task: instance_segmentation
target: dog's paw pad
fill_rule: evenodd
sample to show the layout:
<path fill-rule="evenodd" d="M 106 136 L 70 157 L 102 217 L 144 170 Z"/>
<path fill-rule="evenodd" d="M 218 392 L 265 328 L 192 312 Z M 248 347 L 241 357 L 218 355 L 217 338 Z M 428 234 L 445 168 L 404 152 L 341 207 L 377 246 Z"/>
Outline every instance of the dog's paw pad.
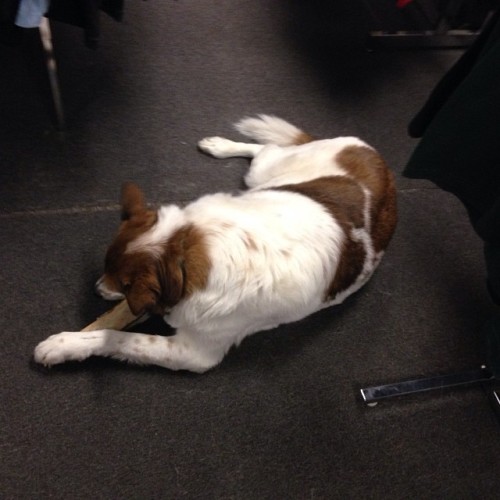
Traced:
<path fill-rule="evenodd" d="M 231 154 L 231 147 L 232 141 L 221 137 L 208 137 L 199 141 L 198 144 L 199 149 L 206 153 L 218 158 L 223 158 L 230 154 Z"/>

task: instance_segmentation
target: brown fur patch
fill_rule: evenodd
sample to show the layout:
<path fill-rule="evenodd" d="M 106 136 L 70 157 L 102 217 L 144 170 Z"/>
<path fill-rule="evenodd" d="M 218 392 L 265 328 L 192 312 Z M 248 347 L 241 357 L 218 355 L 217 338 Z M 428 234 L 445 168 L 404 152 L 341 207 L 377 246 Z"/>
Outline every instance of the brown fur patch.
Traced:
<path fill-rule="evenodd" d="M 179 301 L 206 286 L 210 269 L 210 262 L 202 232 L 192 225 L 187 225 L 175 231 L 164 245 L 163 251 L 160 257 L 146 250 L 141 250 L 134 252 L 126 252 L 127 243 L 134 240 L 126 240 L 127 236 L 136 232 L 121 231 L 113 244 L 108 251 L 105 276 L 107 284 L 111 283 L 114 290 L 123 292 L 126 296 L 130 308 L 134 314 L 140 314 L 146 311 L 158 314 L 164 314 L 165 309 L 176 305 Z"/>
<path fill-rule="evenodd" d="M 291 191 L 304 195 L 323 205 L 342 225 L 346 225 L 350 224 L 355 227 L 362 227 L 364 224 L 364 216 L 363 212 L 364 200 L 364 194 L 358 183 L 348 177 L 340 176 L 327 176 L 302 183 L 279 186 L 272 189 Z"/>
<path fill-rule="evenodd" d="M 313 137 L 308 134 L 304 132 L 301 132 L 301 133 L 297 135 L 293 142 L 294 145 L 299 145 L 307 143 L 312 142 L 315 140 Z"/>
<path fill-rule="evenodd" d="M 375 251 L 379 252 L 387 247 L 395 228 L 397 221 L 396 191 L 394 177 L 379 154 L 370 148 L 357 146 L 348 146 L 335 156 L 335 160 L 346 172 L 363 185 L 371 192 L 371 234 Z"/>
<path fill-rule="evenodd" d="M 142 214 L 146 211 L 146 207 L 143 194 L 140 188 L 135 184 L 130 182 L 126 182 L 122 184 L 121 195 L 122 219 L 126 220 L 136 215 Z"/>
<path fill-rule="evenodd" d="M 346 289 L 356 281 L 363 268 L 366 257 L 365 247 L 359 242 L 355 241 L 349 237 L 346 237 L 344 241 L 341 255 L 334 278 L 331 283 L 326 295 L 327 300 L 335 298 L 336 295 Z"/>
<path fill-rule="evenodd" d="M 353 284 L 363 269 L 366 254 L 363 244 L 351 239 L 351 229 L 364 227 L 364 214 L 365 196 L 362 186 L 371 192 L 371 235 L 375 252 L 380 252 L 386 248 L 392 236 L 397 222 L 396 193 L 393 175 L 377 152 L 367 147 L 349 146 L 336 155 L 335 160 L 346 172 L 350 177 L 338 176 L 324 177 L 300 184 L 288 185 L 277 188 L 302 194 L 325 206 L 342 228 L 345 236 L 340 259 L 335 276 L 327 292 L 327 298 L 332 298 Z"/>
<path fill-rule="evenodd" d="M 163 313 L 161 306 L 160 308 L 162 291 L 157 270 L 157 262 L 154 256 L 146 252 L 138 252 L 122 255 L 118 261 L 118 268 L 116 272 L 110 275 L 114 277 L 118 290 L 125 294 L 130 309 L 136 315 L 140 315 L 147 311 L 151 313 L 159 314 Z"/>
<path fill-rule="evenodd" d="M 165 244 L 161 256 L 144 249 L 131 252 L 127 252 L 128 245 L 153 227 L 158 222 L 157 212 L 146 208 L 141 190 L 133 183 L 125 183 L 122 189 L 122 216 L 123 220 L 117 235 L 106 253 L 104 283 L 108 289 L 125 294 L 131 311 L 137 315 L 147 311 L 153 313 L 164 314 L 166 308 L 174 306 L 183 298 L 206 286 L 210 269 L 208 254 L 202 232 L 192 225 L 185 226 L 176 231 Z"/>
<path fill-rule="evenodd" d="M 184 298 L 206 287 L 211 266 L 210 260 L 203 233 L 200 229 L 193 225 L 186 225 L 175 232 L 167 242 L 163 253 L 162 260 L 166 268 L 172 269 L 173 266 L 181 269 L 183 276 L 183 288 L 180 298 Z"/>
<path fill-rule="evenodd" d="M 145 266 L 144 260 L 151 260 L 142 254 L 134 254 L 126 255 L 126 251 L 128 244 L 149 230 L 157 221 L 157 212 L 145 209 L 144 210 L 124 220 L 121 224 L 118 232 L 108 250 L 105 259 L 105 273 L 103 277 L 107 288 L 119 292 L 124 292 L 126 288 L 130 286 L 132 277 L 134 270 Z M 151 268 L 151 263 L 147 265 Z"/>
<path fill-rule="evenodd" d="M 350 234 L 353 228 L 364 227 L 364 217 L 363 210 L 365 197 L 363 191 L 357 182 L 347 177 L 337 176 L 330 176 L 316 179 L 304 183 L 281 186 L 275 189 L 291 191 L 304 195 L 323 205 L 340 225 L 343 230 L 345 238 L 336 274 L 326 294 L 325 299 L 333 298 L 336 294 L 352 285 L 363 268 L 366 255 L 362 244 L 351 239 Z"/>

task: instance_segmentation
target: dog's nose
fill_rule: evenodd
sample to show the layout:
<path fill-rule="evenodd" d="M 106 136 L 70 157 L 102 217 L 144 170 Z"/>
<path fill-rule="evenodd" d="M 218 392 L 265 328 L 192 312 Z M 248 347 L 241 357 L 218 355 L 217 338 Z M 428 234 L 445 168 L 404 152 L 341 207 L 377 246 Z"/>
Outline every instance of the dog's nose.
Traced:
<path fill-rule="evenodd" d="M 104 277 L 105 276 L 101 276 L 96 282 L 94 286 L 94 293 L 97 295 L 102 296 L 102 291 L 101 289 Z"/>
<path fill-rule="evenodd" d="M 95 294 L 100 296 L 101 294 L 99 288 L 103 278 L 101 276 L 96 282 L 94 285 L 94 292 Z"/>
<path fill-rule="evenodd" d="M 97 281 L 94 287 L 94 292 L 106 300 L 119 300 L 125 297 L 123 293 L 117 291 L 111 290 L 107 287 L 103 275 Z"/>

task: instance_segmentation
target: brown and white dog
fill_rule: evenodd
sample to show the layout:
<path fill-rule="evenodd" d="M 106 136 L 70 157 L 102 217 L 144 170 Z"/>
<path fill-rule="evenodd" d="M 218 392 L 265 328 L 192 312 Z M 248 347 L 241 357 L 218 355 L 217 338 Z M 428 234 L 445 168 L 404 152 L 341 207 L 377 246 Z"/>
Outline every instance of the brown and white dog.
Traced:
<path fill-rule="evenodd" d="M 344 137 L 316 141 L 291 124 L 274 116 L 260 115 L 255 118 L 245 118 L 236 124 L 236 130 L 259 143 L 240 143 L 217 137 L 206 138 L 198 143 L 201 150 L 218 158 L 241 156 L 253 158 L 245 180 L 249 190 L 237 195 L 221 193 L 204 196 L 182 208 L 169 204 L 156 211 L 147 208 L 140 190 L 133 184 L 125 184 L 122 191 L 123 223 L 106 256 L 105 273 L 95 286 L 105 299 L 126 299 L 133 314 L 158 313 L 177 331 L 174 336 L 167 337 L 111 330 L 84 332 L 64 332 L 50 337 L 35 348 L 35 360 L 46 365 L 84 359 L 92 355 L 107 356 L 141 364 L 155 364 L 175 370 L 205 371 L 219 364 L 231 346 L 238 345 L 245 336 L 303 318 L 327 306 L 338 304 L 365 284 L 377 267 L 393 233 L 396 223 L 396 195 L 393 176 L 378 153 L 358 138 Z"/>

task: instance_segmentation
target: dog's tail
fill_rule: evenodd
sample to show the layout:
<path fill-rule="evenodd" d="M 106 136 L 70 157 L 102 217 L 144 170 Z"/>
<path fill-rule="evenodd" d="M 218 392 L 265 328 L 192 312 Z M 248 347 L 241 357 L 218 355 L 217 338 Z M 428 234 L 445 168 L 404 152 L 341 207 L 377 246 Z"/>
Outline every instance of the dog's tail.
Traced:
<path fill-rule="evenodd" d="M 278 117 L 264 114 L 261 114 L 256 117 L 247 117 L 238 122 L 234 125 L 237 131 L 261 144 L 275 144 L 281 146 L 298 145 L 313 141 L 313 137 L 307 134 L 295 126 Z"/>

